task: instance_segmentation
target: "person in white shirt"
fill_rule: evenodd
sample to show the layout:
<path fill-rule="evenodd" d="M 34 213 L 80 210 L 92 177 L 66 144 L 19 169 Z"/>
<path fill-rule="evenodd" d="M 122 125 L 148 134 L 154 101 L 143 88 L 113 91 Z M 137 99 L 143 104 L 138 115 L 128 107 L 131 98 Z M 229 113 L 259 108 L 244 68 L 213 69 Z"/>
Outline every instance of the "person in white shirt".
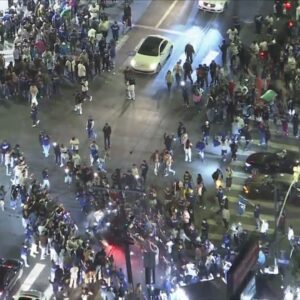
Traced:
<path fill-rule="evenodd" d="M 86 68 L 83 63 L 79 62 L 81 63 L 79 63 L 77 68 L 78 68 L 77 74 L 79 79 L 82 79 L 86 77 Z"/>
<path fill-rule="evenodd" d="M 70 270 L 70 282 L 69 287 L 72 288 L 77 288 L 77 283 L 79 268 L 75 265 L 73 265 Z"/>
<path fill-rule="evenodd" d="M 233 26 L 233 27 L 228 29 L 227 32 L 229 39 L 231 42 L 235 40 L 235 39 L 238 34 L 238 30 Z"/>
<path fill-rule="evenodd" d="M 293 226 L 291 225 L 289 225 L 288 230 L 288 240 L 290 243 L 291 244 L 294 240 L 295 237 L 294 234 Z"/>

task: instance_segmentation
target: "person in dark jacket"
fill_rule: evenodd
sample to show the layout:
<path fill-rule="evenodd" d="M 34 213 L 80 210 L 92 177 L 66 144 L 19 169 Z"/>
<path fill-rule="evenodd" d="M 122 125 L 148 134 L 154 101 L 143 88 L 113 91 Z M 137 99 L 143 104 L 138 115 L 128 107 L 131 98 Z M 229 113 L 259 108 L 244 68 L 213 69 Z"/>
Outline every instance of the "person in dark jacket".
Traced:
<path fill-rule="evenodd" d="M 186 81 L 188 77 L 189 81 L 190 79 L 191 84 L 193 84 L 193 81 L 191 76 L 193 71 L 192 68 L 191 64 L 187 59 L 183 65 L 184 77 L 184 81 Z"/>
<path fill-rule="evenodd" d="M 195 53 L 194 47 L 189 43 L 187 44 L 186 44 L 185 48 L 186 60 L 190 62 L 191 65 L 193 62 L 193 56 Z"/>
<path fill-rule="evenodd" d="M 293 133 L 294 137 L 298 137 L 299 131 L 299 118 L 298 113 L 295 113 L 293 116 L 292 121 L 293 129 Z"/>
<path fill-rule="evenodd" d="M 104 140 L 104 142 L 105 150 L 109 149 L 111 145 L 110 142 L 111 131 L 111 127 L 107 122 L 103 128 Z"/>

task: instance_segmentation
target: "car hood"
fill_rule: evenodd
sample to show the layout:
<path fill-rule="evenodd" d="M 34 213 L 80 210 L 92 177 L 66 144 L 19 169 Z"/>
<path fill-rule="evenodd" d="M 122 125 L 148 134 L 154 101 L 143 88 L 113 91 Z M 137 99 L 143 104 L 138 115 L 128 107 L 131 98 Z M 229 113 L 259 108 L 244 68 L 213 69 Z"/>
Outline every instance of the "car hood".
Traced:
<path fill-rule="evenodd" d="M 136 64 L 137 65 L 142 66 L 140 65 L 148 66 L 155 63 L 156 64 L 160 63 L 159 62 L 159 57 L 157 56 L 148 56 L 137 53 L 133 58 Z"/>
<path fill-rule="evenodd" d="M 274 154 L 266 152 L 257 152 L 259 153 L 254 153 L 247 157 L 246 162 L 250 164 L 253 163 L 260 163 L 265 162 L 271 159 L 274 155 Z"/>

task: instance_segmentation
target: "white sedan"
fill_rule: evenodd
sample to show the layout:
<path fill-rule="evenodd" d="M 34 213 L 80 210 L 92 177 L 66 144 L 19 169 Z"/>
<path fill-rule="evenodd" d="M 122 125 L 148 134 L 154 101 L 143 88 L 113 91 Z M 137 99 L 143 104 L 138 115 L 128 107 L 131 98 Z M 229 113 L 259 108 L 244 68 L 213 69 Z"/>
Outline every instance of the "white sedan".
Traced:
<path fill-rule="evenodd" d="M 131 61 L 130 64 L 133 70 L 137 72 L 153 74 L 159 72 L 167 60 L 171 55 L 173 48 L 173 44 L 166 38 L 162 36 L 158 35 L 150 35 L 140 42 L 138 48 L 137 46 L 136 52 Z"/>
<path fill-rule="evenodd" d="M 17 294 L 18 295 L 13 296 L 13 299 L 16 300 L 46 300 L 42 292 L 35 290 L 31 290 L 27 291 L 22 291 Z"/>
<path fill-rule="evenodd" d="M 229 0 L 199 0 L 198 3 L 199 9 L 205 11 L 218 13 L 222 13 L 226 8 Z"/>

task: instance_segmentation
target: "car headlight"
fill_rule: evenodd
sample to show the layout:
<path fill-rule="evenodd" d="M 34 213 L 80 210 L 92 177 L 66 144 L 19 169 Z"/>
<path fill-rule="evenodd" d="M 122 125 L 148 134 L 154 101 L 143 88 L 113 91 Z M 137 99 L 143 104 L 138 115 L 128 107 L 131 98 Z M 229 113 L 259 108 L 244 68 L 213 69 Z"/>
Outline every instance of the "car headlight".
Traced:
<path fill-rule="evenodd" d="M 249 190 L 247 186 L 243 186 L 243 190 L 245 194 L 248 194 L 249 192 Z"/>
<path fill-rule="evenodd" d="M 135 59 L 132 59 L 130 63 L 131 66 L 134 67 L 136 66 L 136 62 Z"/>
<path fill-rule="evenodd" d="M 157 63 L 151 63 L 153 64 L 149 64 L 151 65 L 149 66 L 151 70 L 155 70 L 157 67 Z"/>
<path fill-rule="evenodd" d="M 246 162 L 245 161 L 245 166 L 248 167 L 252 166 L 250 165 L 252 164 L 250 164 Z"/>

